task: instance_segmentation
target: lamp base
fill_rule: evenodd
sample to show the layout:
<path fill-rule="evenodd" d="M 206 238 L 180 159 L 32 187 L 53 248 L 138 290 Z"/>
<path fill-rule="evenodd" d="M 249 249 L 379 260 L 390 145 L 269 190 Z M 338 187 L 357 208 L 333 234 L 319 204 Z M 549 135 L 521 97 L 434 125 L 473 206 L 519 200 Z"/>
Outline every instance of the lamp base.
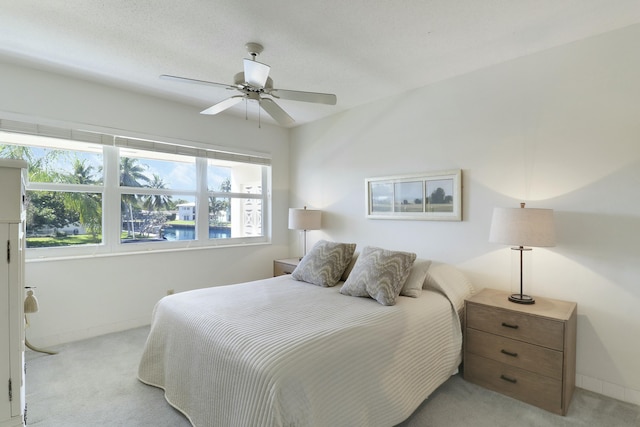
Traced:
<path fill-rule="evenodd" d="M 515 303 L 524 304 L 535 304 L 535 300 L 531 296 L 517 293 L 519 294 L 513 294 L 508 297 L 508 300 Z"/>

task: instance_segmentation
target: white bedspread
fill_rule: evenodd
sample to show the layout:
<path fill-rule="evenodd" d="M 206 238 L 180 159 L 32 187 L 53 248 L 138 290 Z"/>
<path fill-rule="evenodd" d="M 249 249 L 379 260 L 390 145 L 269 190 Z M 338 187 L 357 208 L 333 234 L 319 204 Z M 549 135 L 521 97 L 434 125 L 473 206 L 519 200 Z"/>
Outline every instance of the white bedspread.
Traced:
<path fill-rule="evenodd" d="M 288 275 L 273 278 L 235 285 L 215 287 L 176 294 L 162 299 L 155 307 L 151 329 L 139 368 L 139 379 L 147 384 L 163 388 L 168 402 L 186 415 L 194 426 L 332 426 L 392 426 L 407 418 L 429 394 L 455 372 L 460 362 L 462 337 L 458 315 L 444 295 L 425 290 L 420 298 L 399 297 L 396 306 L 383 306 L 371 299 L 339 295 L 339 287 L 325 288 L 293 280 Z"/>

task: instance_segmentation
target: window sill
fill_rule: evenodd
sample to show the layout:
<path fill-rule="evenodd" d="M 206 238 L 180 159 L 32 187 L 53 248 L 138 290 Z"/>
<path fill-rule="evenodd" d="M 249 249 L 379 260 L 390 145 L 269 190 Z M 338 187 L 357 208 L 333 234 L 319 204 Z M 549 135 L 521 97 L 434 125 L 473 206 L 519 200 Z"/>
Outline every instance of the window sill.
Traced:
<path fill-rule="evenodd" d="M 138 250 L 123 250 L 115 252 L 94 252 L 90 254 L 80 254 L 76 253 L 67 255 L 36 256 L 30 254 L 27 248 L 26 264 L 33 263 L 57 261 L 89 259 L 128 256 L 143 255 L 192 251 L 196 251 L 254 246 L 262 246 L 271 244 L 271 240 L 256 242 L 240 242 L 231 244 L 203 245 L 184 247 L 163 248 L 163 249 L 150 248 L 147 246 Z"/>

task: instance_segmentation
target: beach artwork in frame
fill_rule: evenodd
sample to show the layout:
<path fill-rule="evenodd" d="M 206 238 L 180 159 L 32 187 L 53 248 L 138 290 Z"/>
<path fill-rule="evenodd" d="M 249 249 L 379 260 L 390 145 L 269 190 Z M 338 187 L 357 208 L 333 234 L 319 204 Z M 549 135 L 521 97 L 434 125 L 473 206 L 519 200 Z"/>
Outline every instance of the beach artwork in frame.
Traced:
<path fill-rule="evenodd" d="M 372 219 L 440 220 L 449 221 L 462 221 L 461 195 L 462 189 L 461 179 L 462 171 L 458 169 L 414 174 L 372 178 L 365 179 L 366 191 L 366 217 Z"/>

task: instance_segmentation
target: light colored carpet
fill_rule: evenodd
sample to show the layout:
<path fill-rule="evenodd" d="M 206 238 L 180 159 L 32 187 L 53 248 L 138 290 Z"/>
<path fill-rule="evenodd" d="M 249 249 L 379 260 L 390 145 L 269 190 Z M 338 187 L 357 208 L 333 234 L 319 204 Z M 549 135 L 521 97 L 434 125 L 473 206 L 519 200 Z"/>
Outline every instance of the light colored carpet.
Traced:
<path fill-rule="evenodd" d="M 149 328 L 144 327 L 54 347 L 60 354 L 51 356 L 27 350 L 27 380 L 28 425 L 41 427 L 94 426 L 136 426 L 173 427 L 190 426 L 188 420 L 165 401 L 162 390 L 142 384 L 136 378 L 138 363 Z M 439 427 L 460 426 L 489 427 L 595 426 L 640 427 L 640 407 L 611 399 L 577 388 L 567 417 L 561 417 L 468 383 L 457 375 L 446 382 L 403 423 L 401 427 Z"/>

